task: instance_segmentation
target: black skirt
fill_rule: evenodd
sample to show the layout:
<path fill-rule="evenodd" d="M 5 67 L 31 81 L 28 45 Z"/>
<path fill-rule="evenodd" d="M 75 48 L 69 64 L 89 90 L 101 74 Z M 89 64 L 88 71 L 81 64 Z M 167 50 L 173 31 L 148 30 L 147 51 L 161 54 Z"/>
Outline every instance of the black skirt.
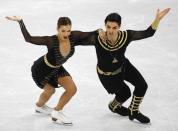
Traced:
<path fill-rule="evenodd" d="M 52 68 L 46 65 L 46 63 L 44 61 L 44 56 L 40 57 L 37 61 L 35 61 L 31 68 L 32 76 L 33 79 L 38 87 L 43 88 L 47 83 L 51 85 L 55 88 L 58 88 L 58 79 L 59 77 L 70 76 L 70 74 L 66 71 L 64 67 L 62 66 L 58 68 Z"/>

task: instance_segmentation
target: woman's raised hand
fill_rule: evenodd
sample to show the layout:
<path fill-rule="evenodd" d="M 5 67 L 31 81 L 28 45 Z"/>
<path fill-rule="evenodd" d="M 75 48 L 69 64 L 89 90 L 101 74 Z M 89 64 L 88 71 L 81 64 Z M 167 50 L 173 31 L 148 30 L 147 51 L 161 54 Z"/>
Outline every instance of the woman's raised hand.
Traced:
<path fill-rule="evenodd" d="M 18 21 L 23 20 L 19 17 L 15 16 L 6 16 L 5 18 L 9 20 L 20 22 Z"/>

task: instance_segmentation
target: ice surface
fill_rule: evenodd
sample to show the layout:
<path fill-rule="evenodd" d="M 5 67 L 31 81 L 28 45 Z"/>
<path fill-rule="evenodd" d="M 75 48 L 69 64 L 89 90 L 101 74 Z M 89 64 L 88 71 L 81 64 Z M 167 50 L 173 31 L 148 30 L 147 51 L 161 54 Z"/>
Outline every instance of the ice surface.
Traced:
<path fill-rule="evenodd" d="M 7 131 L 71 131 L 151 131 L 178 131 L 178 114 L 178 44 L 178 1 L 176 0 L 89 0 L 13 0 L 1 0 L 0 3 L 0 88 L 0 131 Z M 46 48 L 42 46 L 36 46 L 25 42 L 20 31 L 19 25 L 15 22 L 6 21 L 3 16 L 10 15 L 16 15 L 22 17 L 29 31 L 33 35 L 51 35 L 56 33 L 56 23 L 59 16 L 68 16 L 72 19 L 73 25 L 73 30 L 91 31 L 100 28 L 104 28 L 104 19 L 106 15 L 112 12 L 116 12 L 120 13 L 123 19 L 122 24 L 122 29 L 133 29 L 137 30 L 147 28 L 154 19 L 157 8 L 163 9 L 167 7 L 172 7 L 171 11 L 161 22 L 156 34 L 151 38 L 134 42 L 128 47 L 126 55 L 130 60 L 139 70 L 148 82 L 149 88 L 141 106 L 141 111 L 146 114 L 151 118 L 151 125 L 143 125 L 129 121 L 127 117 L 121 117 L 110 112 L 107 107 L 108 102 L 113 99 L 113 95 L 108 95 L 100 83 L 96 73 L 96 56 L 94 47 L 76 47 L 76 51 L 74 55 L 64 66 L 72 76 L 78 88 L 78 92 L 71 101 L 65 108 L 65 112 L 73 119 L 74 126 L 70 127 L 62 126 L 52 123 L 50 117 L 35 114 L 34 109 L 34 105 L 41 90 L 36 86 L 31 77 L 31 73 L 30 69 L 33 62 L 35 60 L 46 52 Z M 57 92 L 47 104 L 54 107 L 63 90 L 59 88 Z M 130 98 L 124 105 L 129 106 Z"/>

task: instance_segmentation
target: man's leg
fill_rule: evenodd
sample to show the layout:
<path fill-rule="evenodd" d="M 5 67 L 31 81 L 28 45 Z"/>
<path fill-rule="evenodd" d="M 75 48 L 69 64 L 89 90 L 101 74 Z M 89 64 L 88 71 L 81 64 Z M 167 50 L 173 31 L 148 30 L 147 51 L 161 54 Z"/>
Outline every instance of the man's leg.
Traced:
<path fill-rule="evenodd" d="M 115 97 L 114 100 L 109 103 L 109 107 L 112 112 L 119 114 L 123 116 L 128 116 L 128 109 L 125 107 L 121 105 L 131 96 L 131 94 L 130 90 L 126 83 L 123 82 L 123 83 L 118 91 L 118 92 L 115 93 Z"/>
<path fill-rule="evenodd" d="M 125 73 L 125 80 L 129 82 L 133 85 L 135 86 L 134 92 L 133 93 L 133 97 L 131 103 L 129 107 L 129 119 L 131 120 L 136 119 L 142 123 L 149 123 L 150 121 L 150 119 L 146 116 L 142 114 L 139 110 L 139 107 L 146 92 L 148 87 L 146 82 L 143 77 L 137 69 L 128 61 L 126 62 Z"/>
<path fill-rule="evenodd" d="M 121 73 L 118 74 L 113 76 L 107 76 L 99 74 L 98 75 L 101 82 L 103 86 L 107 91 L 110 94 L 115 94 L 115 96 L 114 100 L 111 101 L 108 106 L 110 110 L 114 113 L 116 113 L 123 116 L 127 116 L 128 114 L 128 109 L 122 106 L 122 103 L 126 101 L 130 96 L 130 90 L 128 86 L 123 82 L 123 74 Z"/>

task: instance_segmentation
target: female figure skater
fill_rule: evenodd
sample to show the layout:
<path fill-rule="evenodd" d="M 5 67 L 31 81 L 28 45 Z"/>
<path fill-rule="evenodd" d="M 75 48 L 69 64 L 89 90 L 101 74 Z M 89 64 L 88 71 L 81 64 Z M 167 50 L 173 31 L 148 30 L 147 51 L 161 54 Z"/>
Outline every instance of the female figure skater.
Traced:
<path fill-rule="evenodd" d="M 40 95 L 39 99 L 36 103 L 36 112 L 43 113 L 49 115 L 51 115 L 53 121 L 56 121 L 57 123 L 68 124 L 72 124 L 72 122 L 69 118 L 64 115 L 62 111 L 64 107 L 74 95 L 76 93 L 77 89 L 75 84 L 70 75 L 65 69 L 63 66 L 63 62 L 64 63 L 73 55 L 74 51 L 74 46 L 76 46 L 78 41 L 82 41 L 82 37 L 85 39 L 87 38 L 85 36 L 79 36 L 76 30 L 71 32 L 71 20 L 67 17 L 61 17 L 58 19 L 57 28 L 57 33 L 56 35 L 48 36 L 31 36 L 27 30 L 22 19 L 21 18 L 16 16 L 10 17 L 5 17 L 9 20 L 16 21 L 20 24 L 20 27 L 23 35 L 27 43 L 28 42 L 37 45 L 43 45 L 47 46 L 48 50 L 47 54 L 46 54 L 35 61 L 31 68 L 33 80 L 34 80 L 38 87 L 39 87 L 44 90 L 43 91 Z M 58 88 L 58 84 L 62 86 L 65 90 L 65 91 L 60 98 L 57 104 L 53 109 L 47 106 L 46 103 L 51 97 L 55 92 L 55 88 Z M 97 35 L 98 31 L 93 31 L 95 32 L 90 33 L 91 35 L 96 33 Z"/>

